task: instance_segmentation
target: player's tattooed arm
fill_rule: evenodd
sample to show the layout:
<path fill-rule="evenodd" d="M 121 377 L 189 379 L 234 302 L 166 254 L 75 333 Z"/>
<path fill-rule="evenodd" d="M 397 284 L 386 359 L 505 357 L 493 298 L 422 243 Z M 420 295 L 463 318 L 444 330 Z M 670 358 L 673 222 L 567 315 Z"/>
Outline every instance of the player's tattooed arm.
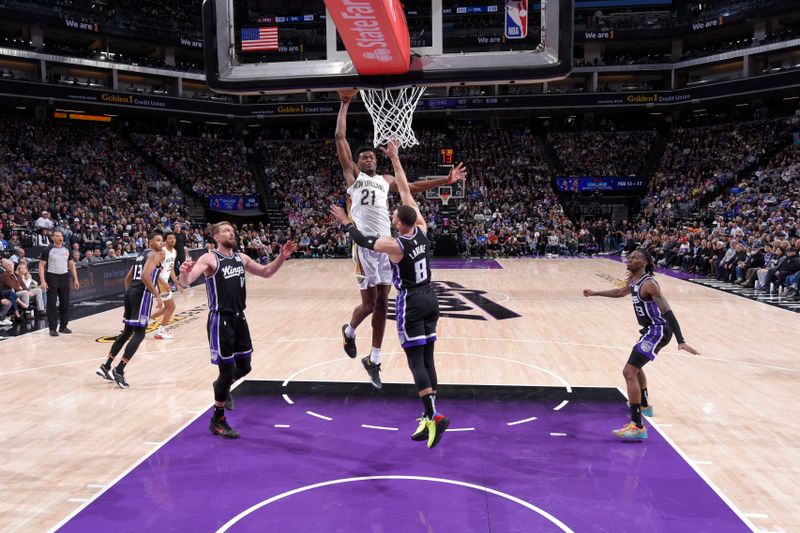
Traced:
<path fill-rule="evenodd" d="M 397 241 L 390 237 L 368 236 L 363 235 L 349 220 L 345 212 L 340 206 L 332 205 L 329 211 L 342 225 L 344 230 L 347 231 L 353 241 L 359 246 L 379 252 L 388 254 L 390 259 L 396 262 L 402 259 L 403 252 L 401 247 Z"/>

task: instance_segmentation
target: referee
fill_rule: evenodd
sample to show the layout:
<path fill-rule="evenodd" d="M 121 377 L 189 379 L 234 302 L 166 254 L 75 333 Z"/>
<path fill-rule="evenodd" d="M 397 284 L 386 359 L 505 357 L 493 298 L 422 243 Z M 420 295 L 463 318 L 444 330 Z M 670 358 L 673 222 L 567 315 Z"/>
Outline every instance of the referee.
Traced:
<path fill-rule="evenodd" d="M 42 288 L 47 294 L 47 315 L 51 336 L 58 336 L 59 332 L 67 334 L 73 332 L 67 327 L 69 320 L 69 303 L 70 285 L 68 277 L 68 270 L 72 275 L 74 288 L 78 290 L 80 286 L 74 261 L 71 257 L 70 251 L 63 243 L 63 234 L 57 229 L 52 236 L 53 244 L 43 251 L 39 263 L 39 274 Z M 56 332 L 56 323 L 60 323 L 60 326 Z M 58 299 L 58 311 L 56 305 Z"/>

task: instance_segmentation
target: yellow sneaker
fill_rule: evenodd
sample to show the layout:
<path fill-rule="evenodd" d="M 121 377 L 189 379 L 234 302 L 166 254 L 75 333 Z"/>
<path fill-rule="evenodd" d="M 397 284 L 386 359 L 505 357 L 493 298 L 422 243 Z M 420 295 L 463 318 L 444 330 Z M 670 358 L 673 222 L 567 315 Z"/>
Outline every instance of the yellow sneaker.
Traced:
<path fill-rule="evenodd" d="M 644 440 L 647 439 L 647 431 L 646 427 L 638 428 L 633 422 L 629 422 L 626 426 L 617 430 L 613 430 L 612 433 L 621 440 L 628 441 Z"/>
<path fill-rule="evenodd" d="M 450 423 L 449 419 L 441 415 L 435 415 L 433 420 L 428 419 L 425 423 L 428 431 L 428 448 L 434 448 L 439 442 L 443 434 L 449 426 Z"/>
<path fill-rule="evenodd" d="M 427 423 L 430 420 L 423 415 L 422 417 L 417 419 L 419 423 L 418 427 L 414 433 L 412 434 L 411 439 L 415 441 L 424 441 L 428 439 L 428 430 Z"/>

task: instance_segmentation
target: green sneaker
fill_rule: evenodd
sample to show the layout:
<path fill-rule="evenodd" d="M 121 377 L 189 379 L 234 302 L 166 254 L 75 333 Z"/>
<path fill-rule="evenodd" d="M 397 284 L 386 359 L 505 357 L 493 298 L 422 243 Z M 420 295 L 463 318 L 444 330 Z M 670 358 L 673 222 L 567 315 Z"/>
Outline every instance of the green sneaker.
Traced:
<path fill-rule="evenodd" d="M 643 407 L 641 409 L 641 414 L 648 417 L 654 417 L 653 405 L 649 405 L 651 406 Z"/>

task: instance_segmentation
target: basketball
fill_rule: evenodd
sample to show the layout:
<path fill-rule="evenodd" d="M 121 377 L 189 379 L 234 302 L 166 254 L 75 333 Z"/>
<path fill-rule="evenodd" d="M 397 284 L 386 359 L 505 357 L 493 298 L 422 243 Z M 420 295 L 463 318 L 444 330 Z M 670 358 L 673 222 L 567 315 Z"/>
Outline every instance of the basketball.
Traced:
<path fill-rule="evenodd" d="M 338 91 L 338 94 L 343 98 L 353 98 L 357 93 L 358 95 L 358 90 L 356 89 L 343 89 Z"/>

